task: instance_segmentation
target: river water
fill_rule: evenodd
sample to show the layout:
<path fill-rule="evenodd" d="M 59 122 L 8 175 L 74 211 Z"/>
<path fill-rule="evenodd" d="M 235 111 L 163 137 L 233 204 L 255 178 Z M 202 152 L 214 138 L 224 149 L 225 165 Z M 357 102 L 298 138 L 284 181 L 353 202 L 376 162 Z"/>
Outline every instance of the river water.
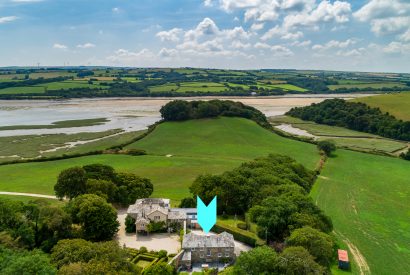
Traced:
<path fill-rule="evenodd" d="M 126 131 L 134 131 L 141 130 L 161 119 L 159 109 L 168 102 L 176 98 L 103 98 L 101 99 L 81 99 L 59 100 L 20 100 L 0 101 L 0 126 L 27 125 L 47 125 L 57 121 L 89 119 L 92 118 L 106 118 L 110 121 L 102 125 L 68 128 L 43 129 L 23 130 L 10 130 L 0 131 L 0 136 L 13 136 L 66 133 L 97 132 L 120 128 Z M 293 107 L 309 105 L 313 103 L 318 103 L 326 99 L 335 97 L 348 99 L 356 97 L 369 96 L 365 94 L 343 94 L 333 95 L 324 94 L 320 95 L 294 95 L 263 97 L 219 97 L 217 98 L 238 101 L 256 108 L 263 112 L 267 116 L 271 116 L 282 115 Z M 214 97 L 209 97 L 191 98 L 178 98 L 188 100 L 207 100 L 214 99 Z"/>

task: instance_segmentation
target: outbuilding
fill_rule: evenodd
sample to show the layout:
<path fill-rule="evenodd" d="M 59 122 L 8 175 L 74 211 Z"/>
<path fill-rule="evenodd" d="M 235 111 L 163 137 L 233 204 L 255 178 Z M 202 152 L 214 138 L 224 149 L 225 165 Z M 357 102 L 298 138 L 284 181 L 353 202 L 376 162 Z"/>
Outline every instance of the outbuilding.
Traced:
<path fill-rule="evenodd" d="M 339 269 L 346 270 L 350 269 L 349 268 L 350 262 L 349 264 L 348 252 L 345 250 L 338 249 L 338 265 Z"/>

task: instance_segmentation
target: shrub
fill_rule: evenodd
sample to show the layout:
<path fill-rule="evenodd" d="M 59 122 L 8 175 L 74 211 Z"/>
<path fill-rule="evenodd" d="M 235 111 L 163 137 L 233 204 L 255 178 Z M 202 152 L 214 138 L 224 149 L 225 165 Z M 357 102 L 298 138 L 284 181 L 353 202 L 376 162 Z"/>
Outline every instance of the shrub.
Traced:
<path fill-rule="evenodd" d="M 125 229 L 126 233 L 132 233 L 136 232 L 136 226 L 135 224 L 136 220 L 130 216 L 128 214 L 125 220 Z"/>
<path fill-rule="evenodd" d="M 167 257 L 167 251 L 165 250 L 160 250 L 158 253 L 159 258 L 163 258 Z"/>
<path fill-rule="evenodd" d="M 248 228 L 247 229 L 247 224 L 243 222 L 239 222 L 237 225 L 238 228 L 243 230 L 247 230 Z"/>
<path fill-rule="evenodd" d="M 263 240 L 260 239 L 256 237 L 253 233 L 249 232 L 242 232 L 235 228 L 221 225 L 220 224 L 216 224 L 212 229 L 213 232 L 218 233 L 227 232 L 233 235 L 234 239 L 238 241 L 242 242 L 251 246 L 254 247 L 264 244 Z"/>
<path fill-rule="evenodd" d="M 147 231 L 150 233 L 159 232 L 163 232 L 166 227 L 166 226 L 165 222 L 161 221 L 159 222 L 150 222 L 147 227 Z"/>
<path fill-rule="evenodd" d="M 141 247 L 140 247 L 139 251 L 141 254 L 146 253 L 148 252 L 147 248 L 143 246 Z"/>

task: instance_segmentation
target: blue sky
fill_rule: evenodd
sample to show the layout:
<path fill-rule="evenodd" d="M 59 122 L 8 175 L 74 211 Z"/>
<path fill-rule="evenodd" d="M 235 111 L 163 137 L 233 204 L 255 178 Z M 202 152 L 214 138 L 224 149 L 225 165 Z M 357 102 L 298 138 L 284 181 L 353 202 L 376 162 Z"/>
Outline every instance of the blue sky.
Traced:
<path fill-rule="evenodd" d="M 270 68 L 319 69 L 367 71 L 410 72 L 410 1 L 406 0 L 260 0 L 107 0 L 0 0 L 0 66 L 31 66 L 37 64 L 57 66 L 65 65 L 102 65 L 148 67 L 200 67 L 246 69 Z"/>

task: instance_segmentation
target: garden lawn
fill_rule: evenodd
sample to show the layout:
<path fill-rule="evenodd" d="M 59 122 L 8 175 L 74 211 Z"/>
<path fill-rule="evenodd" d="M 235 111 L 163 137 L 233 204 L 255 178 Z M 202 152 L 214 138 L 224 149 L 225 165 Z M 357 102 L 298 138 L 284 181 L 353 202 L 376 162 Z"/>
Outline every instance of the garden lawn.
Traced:
<path fill-rule="evenodd" d="M 322 210 L 332 218 L 335 232 L 339 239 L 356 247 L 363 256 L 369 267 L 372 274 L 407 274 L 410 269 L 410 181 L 410 162 L 393 158 L 342 150 L 338 150 L 335 157 L 330 158 L 326 164 L 322 173 L 312 191 L 312 196 Z M 358 274 L 358 265 L 353 271 Z M 353 259 L 352 252 L 349 257 Z"/>

